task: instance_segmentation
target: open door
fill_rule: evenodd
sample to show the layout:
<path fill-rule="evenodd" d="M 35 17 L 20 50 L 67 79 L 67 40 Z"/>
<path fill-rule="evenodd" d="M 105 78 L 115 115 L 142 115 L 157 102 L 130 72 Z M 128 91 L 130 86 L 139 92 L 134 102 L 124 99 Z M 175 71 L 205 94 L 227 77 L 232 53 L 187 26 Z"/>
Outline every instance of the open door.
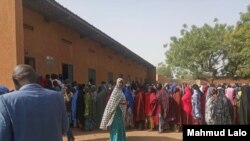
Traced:
<path fill-rule="evenodd" d="M 71 64 L 62 64 L 62 75 L 64 80 L 69 80 L 67 81 L 71 83 L 72 81 L 73 83 L 73 65 Z"/>

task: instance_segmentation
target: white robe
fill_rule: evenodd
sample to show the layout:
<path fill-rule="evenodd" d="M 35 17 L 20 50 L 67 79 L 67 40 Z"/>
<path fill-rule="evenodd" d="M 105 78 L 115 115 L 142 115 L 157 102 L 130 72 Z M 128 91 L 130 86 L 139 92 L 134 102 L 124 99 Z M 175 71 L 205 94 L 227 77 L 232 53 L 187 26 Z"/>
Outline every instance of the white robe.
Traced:
<path fill-rule="evenodd" d="M 105 130 L 107 130 L 107 127 L 111 126 L 112 122 L 113 122 L 115 113 L 117 108 L 117 106 L 119 106 L 122 112 L 123 121 L 125 124 L 125 118 L 127 105 L 121 104 L 119 103 L 123 103 L 127 101 L 126 100 L 125 96 L 122 91 L 122 89 L 116 86 L 113 91 L 107 104 L 104 112 L 100 126 L 100 129 Z"/>

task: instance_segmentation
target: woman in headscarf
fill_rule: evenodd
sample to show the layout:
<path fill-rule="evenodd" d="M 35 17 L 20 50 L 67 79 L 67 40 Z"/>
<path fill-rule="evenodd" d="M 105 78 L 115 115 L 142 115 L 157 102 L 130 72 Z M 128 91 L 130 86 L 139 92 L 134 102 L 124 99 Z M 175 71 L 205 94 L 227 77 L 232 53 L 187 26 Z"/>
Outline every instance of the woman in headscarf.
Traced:
<path fill-rule="evenodd" d="M 133 127 L 134 127 L 133 118 L 134 104 L 134 100 L 133 98 L 131 89 L 130 84 L 126 84 L 126 86 L 124 92 L 128 105 L 127 107 L 126 118 L 126 127 L 130 128 Z"/>
<path fill-rule="evenodd" d="M 202 92 L 200 90 L 199 86 L 196 84 L 195 83 L 192 87 L 193 91 L 192 100 L 192 112 L 193 120 L 193 124 L 197 125 L 201 125 L 202 124 L 201 121 L 202 116 L 201 109 L 201 98 Z"/>
<path fill-rule="evenodd" d="M 184 113 L 183 114 L 184 118 L 183 119 L 183 124 L 187 125 L 191 125 L 192 123 L 192 104 L 191 102 L 192 94 L 191 90 L 187 84 L 184 84 L 184 95 L 182 97 L 182 105 Z"/>
<path fill-rule="evenodd" d="M 167 93 L 165 89 L 162 88 L 162 84 L 157 84 L 157 91 L 156 96 L 158 100 L 158 112 L 157 114 L 159 117 L 158 116 L 159 120 L 159 131 L 160 133 L 167 129 L 169 127 L 168 122 L 167 116 L 169 111 L 169 97 L 170 97 L 169 93 Z"/>
<path fill-rule="evenodd" d="M 77 119 L 78 121 L 77 115 L 78 111 L 77 113 L 78 108 L 77 103 L 81 101 L 78 97 L 79 97 L 78 92 L 78 87 L 76 81 L 75 83 L 74 81 L 72 90 L 73 94 L 72 98 L 71 107 L 72 115 L 73 127 L 77 127 Z"/>
<path fill-rule="evenodd" d="M 250 123 L 250 86 L 248 85 L 244 85 L 246 86 L 243 86 L 241 90 L 242 90 L 242 94 L 240 98 L 240 107 L 239 111 L 240 115 L 239 114 L 240 120 L 240 124 L 247 125 L 249 125 Z"/>
<path fill-rule="evenodd" d="M 110 129 L 110 141 L 126 141 L 126 136 L 124 122 L 125 124 L 125 119 L 127 104 L 125 96 L 122 90 L 124 83 L 122 78 L 118 78 L 116 82 L 116 85 L 114 89 L 106 106 L 102 119 L 100 126 L 100 129 L 105 130 L 107 130 L 108 126 Z"/>
<path fill-rule="evenodd" d="M 231 114 L 232 107 L 229 100 L 226 97 L 224 93 L 224 89 L 223 88 L 219 86 L 217 90 L 216 89 L 215 87 L 210 87 L 207 92 L 207 95 L 206 100 L 207 98 L 206 104 L 205 121 L 207 125 L 229 125 L 232 123 L 231 120 Z"/>
<path fill-rule="evenodd" d="M 140 86 L 135 93 L 136 94 L 135 97 L 135 104 L 134 117 L 136 125 L 136 128 L 139 128 L 141 131 L 144 127 L 145 113 L 145 96 L 142 86 Z"/>
<path fill-rule="evenodd" d="M 171 108 L 174 110 L 174 119 L 173 124 L 174 122 L 175 130 L 176 132 L 180 132 L 181 131 L 182 121 L 182 108 L 181 101 L 182 95 L 180 89 L 181 88 L 177 86 L 177 88 L 176 86 L 174 91 L 173 98 L 173 104 Z"/>
<path fill-rule="evenodd" d="M 106 92 L 105 102 L 105 106 L 106 106 L 108 102 L 114 87 L 112 84 L 108 84 L 107 93 Z"/>
<path fill-rule="evenodd" d="M 231 87 L 231 85 L 228 85 L 228 88 L 226 88 L 225 93 L 226 97 L 230 100 L 231 104 L 234 105 L 234 99 L 235 95 L 234 97 L 235 93 L 234 88 Z"/>
<path fill-rule="evenodd" d="M 99 126 L 99 124 L 97 124 L 97 117 L 96 102 L 97 93 L 96 90 L 96 86 L 94 85 L 89 86 L 91 87 L 90 94 L 92 98 L 92 102 L 93 116 L 92 114 L 93 118 L 92 117 L 93 121 L 94 128 L 98 128 Z"/>
<path fill-rule="evenodd" d="M 228 85 L 228 87 L 225 91 L 226 98 L 227 97 L 230 101 L 230 102 L 233 107 L 233 111 L 231 116 L 233 124 L 237 123 L 236 122 L 236 113 L 237 113 L 236 109 L 235 94 L 236 94 L 234 88 L 233 89 L 231 85 Z"/>
<path fill-rule="evenodd" d="M 236 105 L 237 109 L 236 107 L 237 111 L 237 112 L 236 115 L 237 113 L 237 118 L 236 125 L 240 123 L 240 116 L 239 118 L 240 112 L 240 101 L 242 93 L 241 87 L 239 85 L 238 88 L 237 93 L 235 97 Z"/>
<path fill-rule="evenodd" d="M 205 84 L 203 85 L 201 91 L 202 89 L 201 102 L 201 106 L 202 120 L 203 125 L 205 122 L 205 115 L 206 103 L 206 99 L 207 91 L 209 87 L 208 84 Z"/>
<path fill-rule="evenodd" d="M 211 86 L 210 86 L 207 91 L 206 100 L 205 118 L 205 124 L 210 125 L 212 125 L 216 123 L 215 120 L 214 113 L 215 105 L 215 101 L 217 97 L 216 94 L 217 96 L 217 92 L 215 87 Z"/>
<path fill-rule="evenodd" d="M 79 127 L 82 131 L 84 128 L 83 129 L 84 123 L 84 112 L 85 108 L 84 99 L 84 90 L 85 84 L 78 84 L 76 88 L 75 86 L 75 92 L 77 94 L 76 105 L 76 115 L 78 129 Z M 72 96 L 74 97 L 75 94 Z"/>
<path fill-rule="evenodd" d="M 157 116 L 158 108 L 158 101 L 156 95 L 156 93 L 153 87 L 154 86 L 148 86 L 148 91 L 146 95 L 145 106 L 145 111 L 147 118 L 147 125 L 149 125 L 149 129 L 152 131 L 153 131 L 155 127 L 158 123 L 158 114 Z"/>
<path fill-rule="evenodd" d="M 105 98 L 107 93 L 106 92 L 106 87 L 105 89 L 104 84 L 101 84 L 98 88 L 96 100 L 96 114 L 97 118 L 96 116 L 97 121 L 96 123 L 99 128 L 102 118 L 105 108 L 105 104 L 106 106 L 105 102 Z"/>
<path fill-rule="evenodd" d="M 174 91 L 177 85 L 175 83 L 171 83 L 170 85 L 169 83 L 169 89 L 168 89 L 170 97 L 169 98 L 169 108 L 170 106 L 168 113 L 168 119 L 169 127 L 167 127 L 171 130 L 174 130 L 174 121 L 173 121 L 174 119 L 175 109 L 171 108 L 174 106 L 174 101 L 173 97 Z"/>
<path fill-rule="evenodd" d="M 67 135 L 68 141 L 74 140 L 74 136 L 72 131 L 70 127 L 71 119 L 71 104 L 73 93 L 71 91 L 70 86 L 66 86 L 64 89 L 64 100 L 67 113 L 69 124 L 67 131 Z"/>
<path fill-rule="evenodd" d="M 61 88 L 57 81 L 54 80 L 53 83 L 53 87 L 54 85 L 53 89 L 56 91 L 60 92 L 61 90 Z"/>
<path fill-rule="evenodd" d="M 85 86 L 84 103 L 85 104 L 84 119 L 85 119 L 84 126 L 85 130 L 89 131 L 93 130 L 93 109 L 92 105 L 93 107 L 92 95 L 91 97 L 89 86 L 87 86 L 89 85 Z"/>
<path fill-rule="evenodd" d="M 48 74 L 46 74 L 45 77 L 45 86 L 44 87 L 48 89 L 52 89 L 52 83 L 50 79 L 50 75 Z"/>

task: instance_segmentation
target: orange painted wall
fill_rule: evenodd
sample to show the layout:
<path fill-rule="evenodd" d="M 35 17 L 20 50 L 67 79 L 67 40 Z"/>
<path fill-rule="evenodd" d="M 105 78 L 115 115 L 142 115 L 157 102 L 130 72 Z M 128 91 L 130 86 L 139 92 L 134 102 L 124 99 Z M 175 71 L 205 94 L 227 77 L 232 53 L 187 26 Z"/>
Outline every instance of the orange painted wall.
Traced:
<path fill-rule="evenodd" d="M 22 0 L 1 0 L 0 3 L 0 10 L 1 8 L 0 17 L 0 65 L 1 63 L 0 71 L 0 85 L 4 85 L 8 87 L 9 89 L 13 89 L 14 87 L 12 81 L 11 75 L 14 68 L 17 64 L 19 64 L 23 63 L 23 21 L 22 4 Z"/>
<path fill-rule="evenodd" d="M 108 72 L 113 72 L 113 78 L 115 81 L 119 74 L 123 74 L 124 78 L 127 79 L 130 75 L 131 80 L 135 80 L 135 78 L 143 80 L 147 79 L 148 75 L 148 71 L 147 68 L 135 62 L 128 58 L 126 58 L 120 54 L 116 54 L 114 51 L 107 47 L 103 47 L 102 45 L 95 41 L 91 39 L 87 38 L 81 38 L 79 34 L 64 26 L 52 21 L 45 21 L 44 18 L 37 13 L 26 8 L 23 9 L 24 15 L 24 23 L 34 27 L 34 31 L 24 29 L 24 40 L 25 56 L 30 57 L 34 57 L 36 60 L 36 69 L 38 73 L 44 76 L 47 72 L 49 74 L 54 73 L 59 74 L 63 71 L 61 67 L 62 63 L 73 64 L 74 78 L 77 82 L 84 83 L 88 82 L 88 69 L 91 68 L 96 70 L 96 80 L 97 84 L 103 81 L 107 81 L 108 76 Z M 51 56 L 54 58 L 54 62 L 53 66 L 47 64 L 46 60 L 46 56 Z M 72 41 L 72 45 L 69 46 L 62 42 L 62 38 Z M 153 79 L 155 80 L 155 76 Z"/>

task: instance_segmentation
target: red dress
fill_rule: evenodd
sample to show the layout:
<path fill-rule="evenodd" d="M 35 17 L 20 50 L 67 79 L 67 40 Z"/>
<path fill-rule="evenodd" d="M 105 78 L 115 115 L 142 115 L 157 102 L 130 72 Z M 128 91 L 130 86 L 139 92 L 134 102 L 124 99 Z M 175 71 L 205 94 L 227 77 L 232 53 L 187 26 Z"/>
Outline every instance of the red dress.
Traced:
<path fill-rule="evenodd" d="M 190 88 L 189 87 L 185 87 L 184 90 L 184 95 L 182 97 L 183 114 L 184 116 L 183 120 L 183 124 L 189 125 L 192 124 L 192 105 L 191 101 L 192 93 Z"/>
<path fill-rule="evenodd" d="M 179 125 L 179 126 L 182 125 L 182 107 L 181 103 L 182 95 L 179 88 L 177 86 L 174 91 L 173 98 L 173 104 L 171 108 L 174 110 L 174 114 L 173 116 L 174 120 L 174 124 Z"/>
<path fill-rule="evenodd" d="M 145 114 L 146 116 L 150 116 L 151 111 L 150 108 L 150 93 L 148 92 L 146 93 L 145 104 Z"/>
<path fill-rule="evenodd" d="M 145 105 L 144 107 L 145 103 L 145 100 L 143 90 L 139 90 L 139 91 L 135 97 L 135 106 L 134 115 L 135 121 L 140 121 L 145 120 L 145 112 L 144 114 L 145 110 Z"/>
<path fill-rule="evenodd" d="M 157 116 L 158 110 L 158 103 L 157 98 L 155 92 L 148 92 L 146 95 L 145 106 L 145 110 L 146 116 L 152 116 L 155 124 L 158 125 L 158 114 Z"/>

